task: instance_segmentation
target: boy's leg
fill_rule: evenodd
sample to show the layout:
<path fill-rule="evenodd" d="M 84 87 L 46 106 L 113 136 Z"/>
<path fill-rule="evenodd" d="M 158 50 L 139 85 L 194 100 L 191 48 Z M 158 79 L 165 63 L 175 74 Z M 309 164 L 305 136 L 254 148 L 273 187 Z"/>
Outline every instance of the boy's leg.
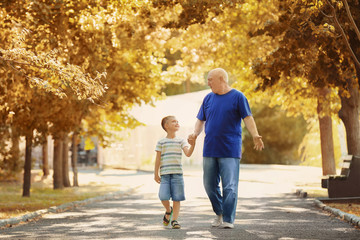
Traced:
<path fill-rule="evenodd" d="M 168 200 L 165 200 L 161 201 L 161 202 L 165 208 L 166 210 L 166 212 L 170 213 L 171 211 L 170 201 Z M 165 215 L 165 217 L 168 221 L 170 219 L 170 215 Z"/>
<path fill-rule="evenodd" d="M 179 214 L 180 210 L 180 202 L 185 200 L 184 182 L 182 174 L 172 174 L 171 177 L 171 194 L 173 202 L 173 217 L 172 219 L 173 221 L 178 219 Z"/>
<path fill-rule="evenodd" d="M 180 201 L 173 201 L 173 216 L 172 220 L 177 220 L 179 215 L 180 209 Z"/>
<path fill-rule="evenodd" d="M 159 192 L 159 197 L 161 201 L 161 202 L 166 210 L 167 214 L 171 212 L 170 199 L 170 175 L 162 175 L 161 178 L 161 180 Z M 168 220 L 170 219 L 170 215 L 165 214 L 165 218 Z"/>

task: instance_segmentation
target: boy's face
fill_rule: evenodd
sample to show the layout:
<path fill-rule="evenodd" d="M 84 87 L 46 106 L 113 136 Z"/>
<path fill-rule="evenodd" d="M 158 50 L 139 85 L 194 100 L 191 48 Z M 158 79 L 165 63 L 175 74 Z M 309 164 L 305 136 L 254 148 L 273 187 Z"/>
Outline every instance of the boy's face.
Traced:
<path fill-rule="evenodd" d="M 166 127 L 167 131 L 175 131 L 179 130 L 180 126 L 177 119 L 175 118 L 170 118 L 166 123 Z"/>

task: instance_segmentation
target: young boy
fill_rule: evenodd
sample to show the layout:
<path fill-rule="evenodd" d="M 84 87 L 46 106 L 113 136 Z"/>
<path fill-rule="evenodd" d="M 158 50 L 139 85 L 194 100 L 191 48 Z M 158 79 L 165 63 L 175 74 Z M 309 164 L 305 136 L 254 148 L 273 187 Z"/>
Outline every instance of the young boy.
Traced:
<path fill-rule="evenodd" d="M 155 181 L 160 184 L 159 197 L 166 210 L 163 220 L 163 224 L 167 227 L 171 220 L 172 229 L 179 229 L 181 227 L 177 220 L 179 215 L 180 207 L 180 201 L 185 200 L 183 174 L 181 162 L 182 150 L 188 158 L 193 152 L 195 145 L 195 141 L 189 141 L 190 145 L 190 149 L 185 140 L 176 137 L 176 131 L 178 131 L 180 127 L 177 119 L 173 116 L 168 116 L 163 118 L 161 124 L 163 128 L 167 133 L 166 137 L 159 140 L 156 146 L 156 156 L 154 176 Z M 170 206 L 170 197 L 173 202 L 173 207 Z"/>

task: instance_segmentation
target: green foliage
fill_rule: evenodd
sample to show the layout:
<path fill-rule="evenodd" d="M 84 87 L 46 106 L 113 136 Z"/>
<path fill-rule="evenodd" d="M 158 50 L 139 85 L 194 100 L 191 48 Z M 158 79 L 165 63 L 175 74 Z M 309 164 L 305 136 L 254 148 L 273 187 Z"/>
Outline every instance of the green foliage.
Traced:
<path fill-rule="evenodd" d="M 259 104 L 252 107 L 252 112 L 261 135 L 263 136 L 263 140 L 265 144 L 265 148 L 261 153 L 253 149 L 253 140 L 250 134 L 245 128 L 244 132 L 243 143 L 244 152 L 243 150 L 242 162 L 245 163 L 270 164 L 300 164 L 300 157 L 298 153 L 299 147 L 303 140 L 303 139 L 307 132 L 307 124 L 303 117 L 300 116 L 296 117 L 288 117 L 285 111 L 282 110 L 278 107 L 271 108 L 264 104 Z"/>

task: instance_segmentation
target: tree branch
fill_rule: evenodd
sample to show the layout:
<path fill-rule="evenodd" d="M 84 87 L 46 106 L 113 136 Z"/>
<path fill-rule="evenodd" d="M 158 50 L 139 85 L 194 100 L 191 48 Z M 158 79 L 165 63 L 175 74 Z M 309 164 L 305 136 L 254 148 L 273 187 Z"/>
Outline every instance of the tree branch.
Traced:
<path fill-rule="evenodd" d="M 356 33 L 359 40 L 360 42 L 360 32 L 352 16 L 347 0 L 342 0 L 345 6 L 346 11 L 352 25 Z"/>
<path fill-rule="evenodd" d="M 338 20 L 335 7 L 333 6 L 329 0 L 326 0 L 326 1 L 331 8 L 332 10 L 333 15 L 332 18 L 334 18 L 335 27 L 339 30 L 349 51 L 350 51 L 352 57 L 355 63 L 358 67 L 360 67 L 360 63 L 357 57 L 352 49 L 352 48 L 347 38 L 346 34 L 344 30 L 341 26 Z"/>

